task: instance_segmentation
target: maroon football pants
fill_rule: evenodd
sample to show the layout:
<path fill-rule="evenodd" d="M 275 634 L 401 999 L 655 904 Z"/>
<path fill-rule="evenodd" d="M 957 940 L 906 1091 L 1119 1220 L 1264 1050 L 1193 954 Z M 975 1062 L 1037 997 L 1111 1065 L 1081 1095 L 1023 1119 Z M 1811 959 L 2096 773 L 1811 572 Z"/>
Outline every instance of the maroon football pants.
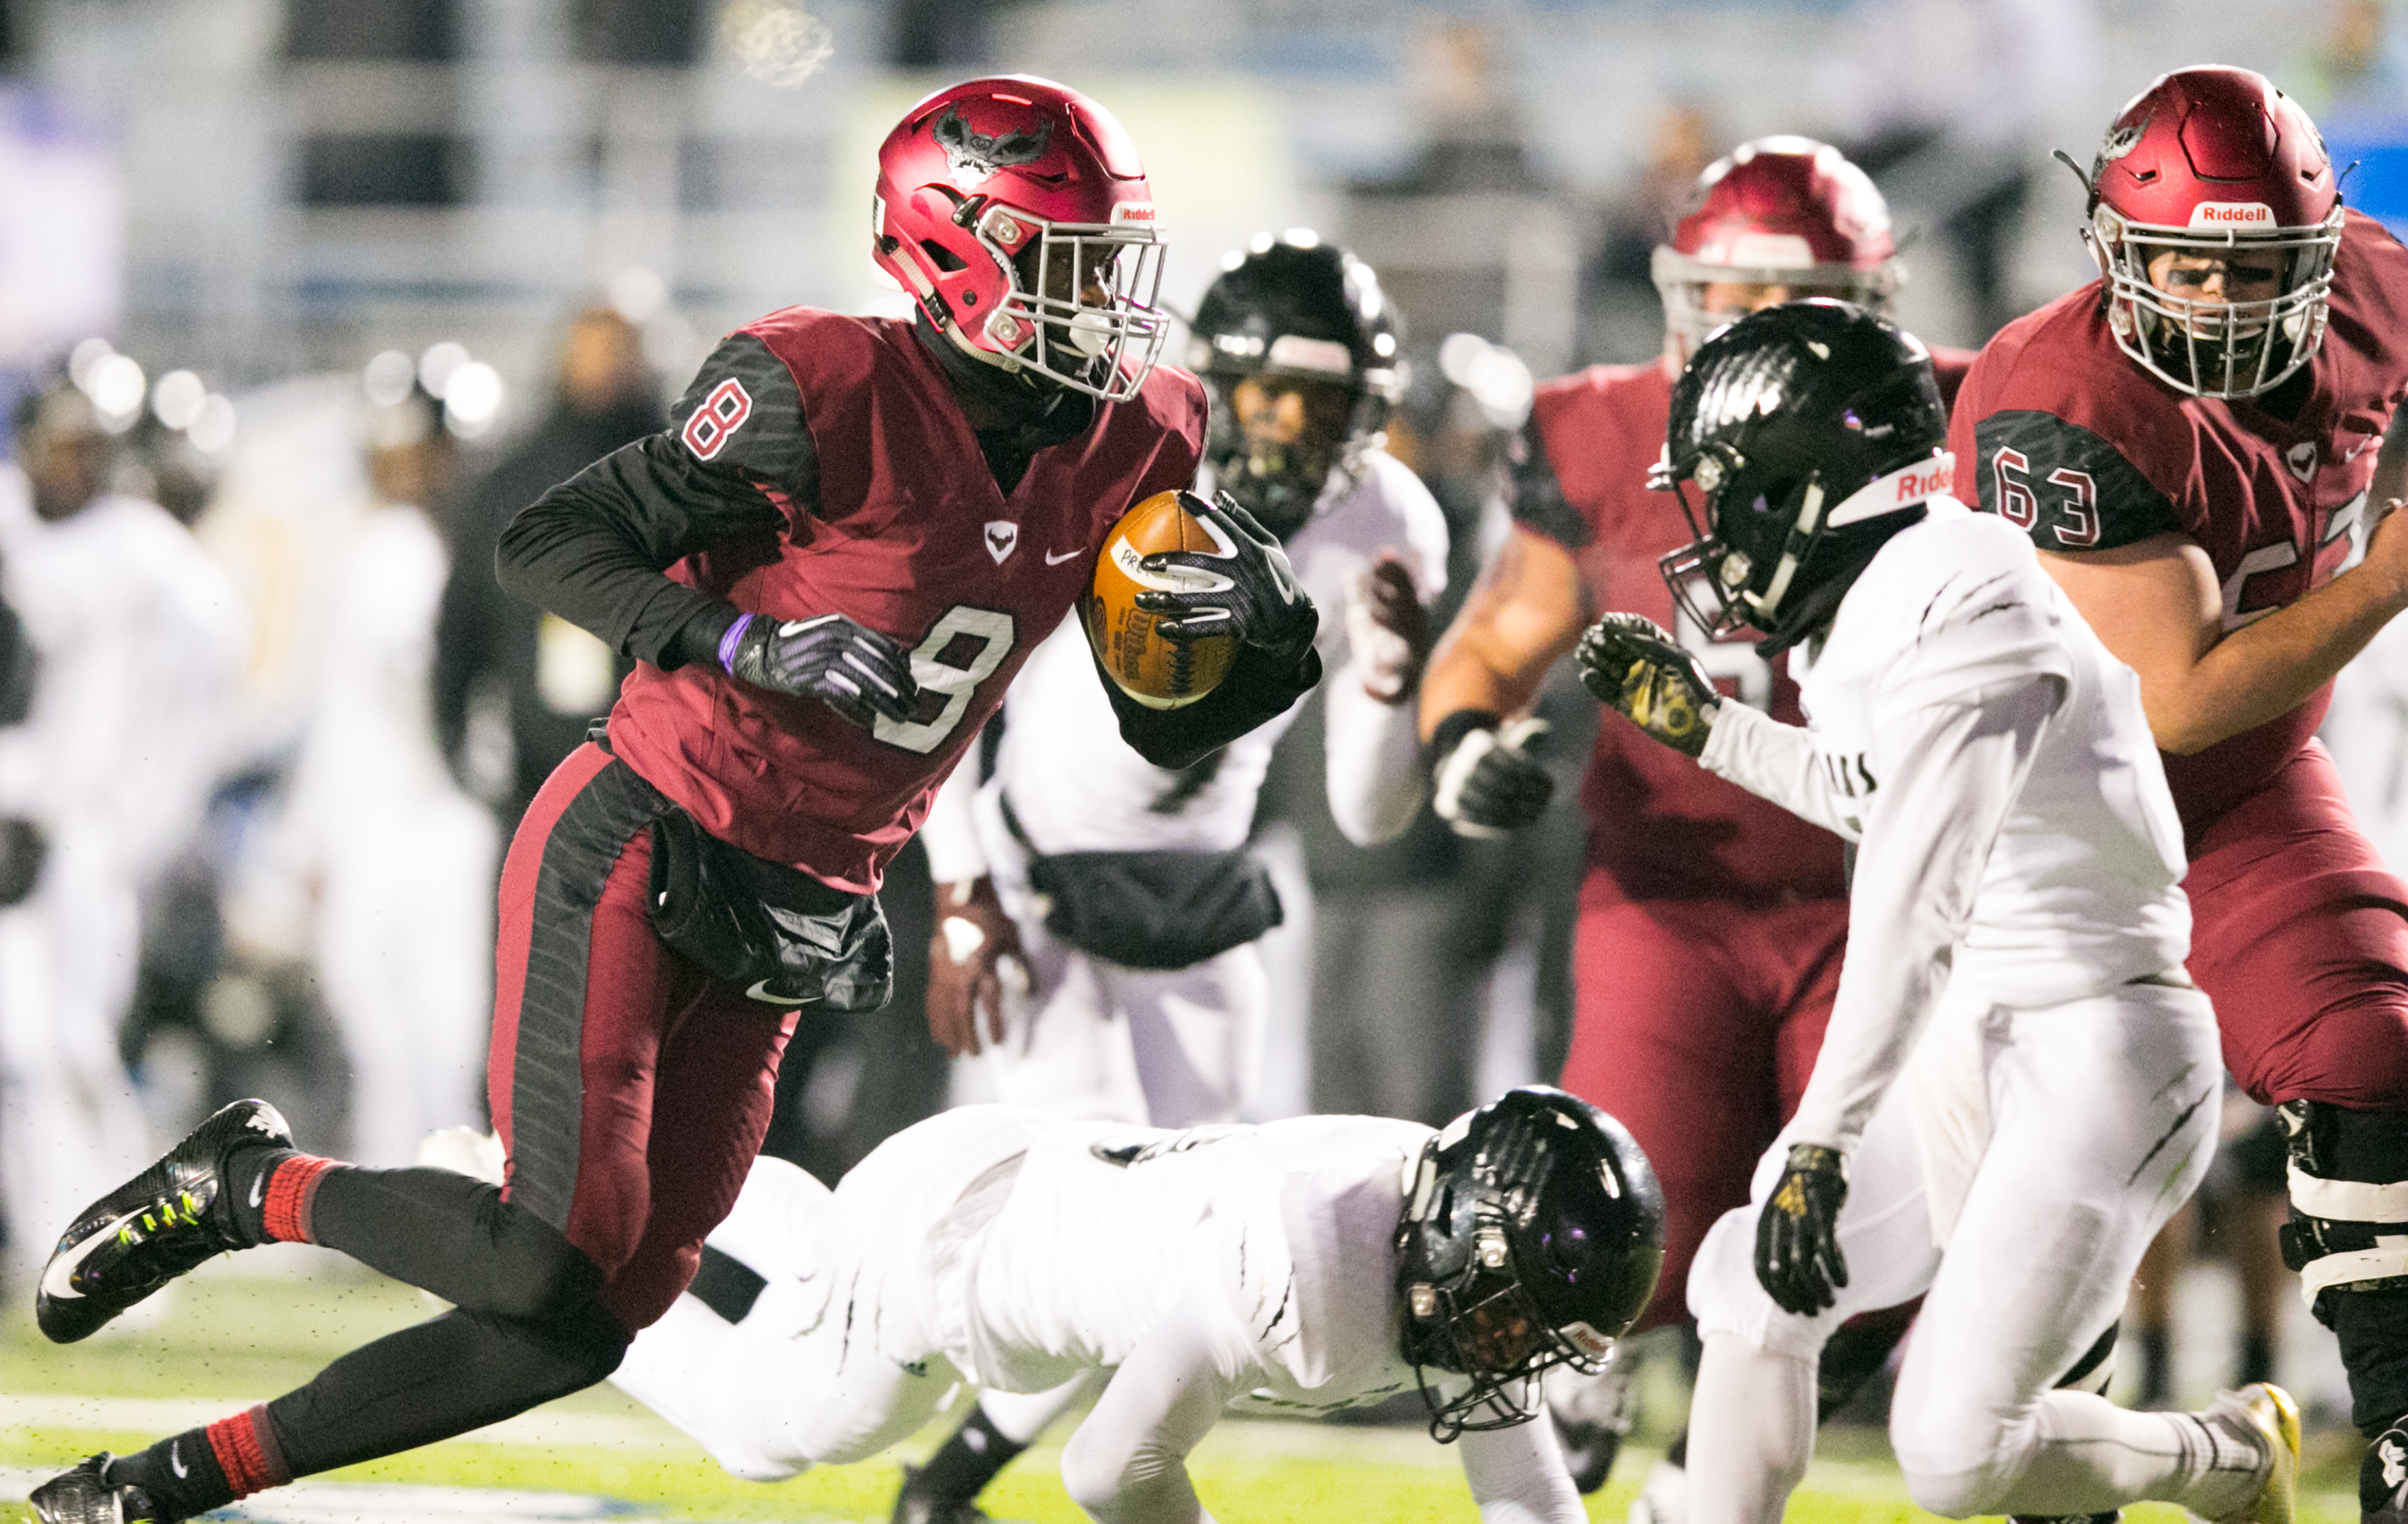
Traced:
<path fill-rule="evenodd" d="M 704 1236 L 728 1214 L 769 1124 L 777 1063 L 796 1019 L 709 976 L 658 941 L 647 917 L 652 822 L 665 802 L 623 764 L 590 743 L 569 756 L 547 782 L 522 822 L 506 860 L 500 889 L 494 1021 L 489 1068 L 489 1100 L 509 1157 L 508 1199 L 555 1227 L 603 1272 L 602 1304 L 632 1332 L 660 1318 L 695 1274 Z"/>
<path fill-rule="evenodd" d="M 1802 1095 L 1830 1015 L 1846 937 L 1846 904 L 1836 899 L 1762 907 L 1718 899 L 1627 901 L 1594 871 L 1584 885 L 1575 945 L 1576 1020 L 1562 1086 L 1609 1112 L 1627 1127 L 1654 1166 L 1667 1200 L 1667 1249 L 1661 1278 L 1638 1330 L 1684 1321 L 1688 1269 L 1704 1233 L 1725 1211 L 1746 1204 L 1753 1170 Z"/>
<path fill-rule="evenodd" d="M 2262 1104 L 2306 1098 L 2356 1111 L 2408 1111 L 2408 887 L 2390 873 L 2354 823 L 2334 766 L 2320 743 L 2311 741 L 2262 787 L 2195 834 L 2186 885 L 2194 919 L 2189 971 L 2214 1003 L 2227 1066 L 2246 1092 Z"/>

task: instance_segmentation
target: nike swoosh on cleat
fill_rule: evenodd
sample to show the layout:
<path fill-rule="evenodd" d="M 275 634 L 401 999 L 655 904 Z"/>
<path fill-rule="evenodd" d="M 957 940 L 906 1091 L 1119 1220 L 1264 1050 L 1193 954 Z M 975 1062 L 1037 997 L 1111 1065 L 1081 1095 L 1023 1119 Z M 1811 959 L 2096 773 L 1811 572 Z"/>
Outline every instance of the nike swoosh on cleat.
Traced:
<path fill-rule="evenodd" d="M 171 1444 L 170 1460 L 173 1473 L 179 1480 L 189 1477 L 189 1469 L 180 1458 L 180 1440 Z"/>
<path fill-rule="evenodd" d="M 255 1209 L 262 1205 L 268 1172 L 263 1170 L 254 1179 L 249 1197 L 249 1205 Z"/>
<path fill-rule="evenodd" d="M 1084 547 L 1083 545 L 1058 556 L 1051 553 L 1046 553 L 1044 558 L 1048 566 L 1061 565 L 1083 553 Z"/>
<path fill-rule="evenodd" d="M 146 1208 L 128 1213 L 94 1231 L 70 1250 L 53 1256 L 44 1272 L 40 1287 L 43 1295 L 55 1299 L 80 1299 L 84 1294 L 71 1285 L 74 1274 L 93 1252 L 115 1238 L 124 1226 L 138 1219 Z"/>

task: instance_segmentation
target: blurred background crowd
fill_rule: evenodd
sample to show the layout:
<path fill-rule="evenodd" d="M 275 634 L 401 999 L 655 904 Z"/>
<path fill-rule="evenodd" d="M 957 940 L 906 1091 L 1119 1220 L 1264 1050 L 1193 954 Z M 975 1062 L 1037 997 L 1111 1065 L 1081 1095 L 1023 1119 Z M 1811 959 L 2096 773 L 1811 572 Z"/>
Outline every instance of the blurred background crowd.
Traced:
<path fill-rule="evenodd" d="M 1163 295 L 1188 311 L 1226 252 L 1260 230 L 1312 225 L 1369 260 L 1405 317 L 1412 381 L 1389 443 L 1434 489 L 1455 534 L 1447 616 L 1502 529 L 1503 454 L 1540 379 L 1656 352 L 1664 327 L 1648 260 L 1701 168 L 1744 137 L 1796 131 L 1832 140 L 1874 175 L 1910 242 L 1899 319 L 1930 341 L 1976 347 L 2005 320 L 2087 279 L 2078 184 L 2047 153 L 2088 154 L 2117 106 L 2163 68 L 2210 60 L 2263 69 L 2316 115 L 2356 206 L 2408 223 L 2408 16 L 2388 0 L 0 0 L 0 394 L 26 488 L 0 505 L 0 1144 L 7 1261 L 21 1277 L 74 1210 L 220 1101 L 271 1098 L 313 1146 L 373 1164 L 407 1163 L 426 1129 L 481 1122 L 494 875 L 519 812 L 616 690 L 614 656 L 590 635 L 503 597 L 490 572 L 500 528 L 547 486 L 659 424 L 717 334 L 782 305 L 900 313 L 871 275 L 865 222 L 875 142 L 908 102 L 946 79 L 1003 68 L 1060 78 L 1108 104 L 1141 147 L 1173 249 Z M 1553 1075 L 1569 1041 L 1570 928 L 1582 855 L 1575 780 L 1597 713 L 1573 683 L 1547 692 L 1557 816 L 1513 842 L 1465 841 L 1426 818 L 1391 847 L 1354 848 L 1328 819 L 1312 714 L 1285 740 L 1256 828 L 1290 913 L 1268 949 L 1280 995 L 1259 1112 L 1372 1111 L 1440 1122 L 1503 1085 Z M 2282 1191 L 2281 1157 L 2238 1100 L 2223 1182 L 2169 1240 L 2135 1306 L 2143 1395 L 2165 1400 L 2325 1339 L 2266 1269 Z M 896 1004 L 876 1015 L 806 1023 L 788 1054 L 771 1148 L 831 1179 L 892 1130 L 976 1089 L 930 1042 L 920 1015 L 933 896 L 915 852 L 884 895 L 904 959 Z M 2408 871 L 2408 651 L 2395 634 L 2354 669 L 2329 737 L 2395 868 Z M 2229 1253 L 2239 1346 L 2183 1351 L 2165 1290 L 2198 1244 Z M 93 1179 L 69 1161 L 97 1145 L 122 1157 Z"/>

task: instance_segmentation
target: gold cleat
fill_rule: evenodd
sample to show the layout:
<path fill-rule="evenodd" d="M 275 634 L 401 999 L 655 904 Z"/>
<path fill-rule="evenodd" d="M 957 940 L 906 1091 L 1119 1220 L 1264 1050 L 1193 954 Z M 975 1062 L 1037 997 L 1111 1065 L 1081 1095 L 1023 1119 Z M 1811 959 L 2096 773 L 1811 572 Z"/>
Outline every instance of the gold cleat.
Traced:
<path fill-rule="evenodd" d="M 2297 1402 L 2284 1388 L 2269 1383 L 2255 1383 L 2235 1391 L 2223 1392 L 2201 1416 L 2204 1421 L 2227 1431 L 2251 1437 L 2263 1445 L 2272 1459 L 2263 1487 L 2248 1507 L 2225 1517 L 2216 1524 L 2295 1524 L 2298 1481 L 2300 1465 L 2301 1426 Z"/>

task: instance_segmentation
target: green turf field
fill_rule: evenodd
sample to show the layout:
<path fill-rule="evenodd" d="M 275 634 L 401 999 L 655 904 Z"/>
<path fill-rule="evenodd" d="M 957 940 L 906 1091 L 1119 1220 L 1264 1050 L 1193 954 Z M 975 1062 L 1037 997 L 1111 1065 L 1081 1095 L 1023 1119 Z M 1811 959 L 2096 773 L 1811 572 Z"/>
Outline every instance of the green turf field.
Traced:
<path fill-rule="evenodd" d="M 147 1330 L 113 1330 L 68 1349 L 43 1344 L 23 1307 L 13 1306 L 0 1333 L 0 1497 L 18 1501 L 37 1476 L 101 1447 L 127 1450 L 306 1380 L 327 1358 L 430 1310 L 417 1293 L 356 1274 L 252 1279 L 211 1268 L 179 1287 L 165 1316 Z M 652 1517 L 702 1520 L 884 1519 L 897 1481 L 896 1459 L 922 1454 L 941 1432 L 934 1430 L 887 1458 L 765 1486 L 729 1478 L 681 1436 L 609 1387 L 572 1398 L 484 1434 L 335 1474 L 317 1485 L 251 1500 L 250 1517 L 280 1524 L 399 1524 L 408 1521 Z M 1205 1505 L 1227 1524 L 1470 1524 L 1477 1517 L 1452 1455 L 1417 1430 L 1231 1420 L 1215 1431 L 1191 1463 Z M 1789 1517 L 1814 1524 L 1866 1524 L 1915 1517 L 1877 1431 L 1834 1428 Z M 1006 1473 L 985 1500 L 996 1517 L 1042 1524 L 1078 1524 L 1082 1517 L 1054 1477 L 1059 1431 Z M 2339 1524 L 2354 1518 L 2355 1451 L 2346 1435 L 2315 1440 L 2305 1519 Z M 1655 1452 L 1627 1452 L 1612 1485 L 1589 1502 L 1592 1518 L 1620 1521 Z M 2174 1509 L 2132 1509 L 2131 1524 L 2175 1524 Z M 31 1518 L 21 1501 L 0 1502 L 0 1524 Z M 493 1489 L 516 1496 L 405 1489 Z M 1667 1418 L 1676 1394 L 1653 1403 Z"/>

